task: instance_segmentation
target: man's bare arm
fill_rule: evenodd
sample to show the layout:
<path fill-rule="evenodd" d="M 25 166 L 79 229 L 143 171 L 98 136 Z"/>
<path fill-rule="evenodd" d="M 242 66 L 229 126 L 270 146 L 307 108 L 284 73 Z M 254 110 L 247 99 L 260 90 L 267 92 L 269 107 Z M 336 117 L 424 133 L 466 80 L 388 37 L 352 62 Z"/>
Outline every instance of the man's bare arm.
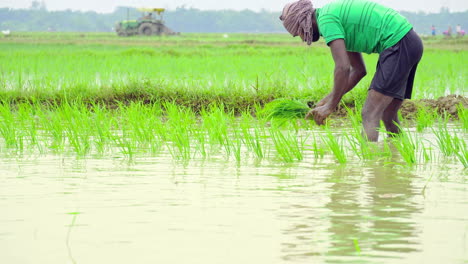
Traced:
<path fill-rule="evenodd" d="M 348 53 L 348 57 L 351 65 L 351 71 L 349 77 L 348 84 L 348 88 L 346 92 L 348 92 L 353 89 L 366 74 L 367 74 L 366 69 L 363 58 L 361 53 L 353 52 L 346 52 Z"/>
<path fill-rule="evenodd" d="M 353 52 L 346 52 L 346 55 L 345 54 L 342 49 L 347 49 L 341 45 L 344 45 L 344 41 L 341 38 L 340 41 L 338 40 L 331 42 L 330 46 L 335 63 L 335 73 L 337 73 L 337 66 L 344 67 L 349 69 L 348 78 L 345 86 L 340 88 L 344 89 L 343 90 L 339 101 L 341 100 L 342 96 L 354 88 L 359 82 L 366 74 L 366 70 L 364 62 L 361 53 Z M 333 91 L 319 102 L 316 106 L 323 106 L 334 96 Z M 336 78 L 339 76 L 334 76 L 335 81 L 334 85 L 336 86 Z M 344 59 L 342 56 L 347 56 L 348 60 Z M 339 83 L 344 83 L 343 81 Z M 335 90 L 335 87 L 332 89 Z"/>
<path fill-rule="evenodd" d="M 334 83 L 332 91 L 327 102 L 329 108 L 335 108 L 338 104 L 345 93 L 350 90 L 349 86 L 349 78 L 351 70 L 351 63 L 347 53 L 345 43 L 343 39 L 338 39 L 333 41 L 329 44 L 334 62 L 335 62 L 334 75 Z"/>
<path fill-rule="evenodd" d="M 307 114 L 305 118 L 309 119 L 313 118 L 317 124 L 322 125 L 324 121 L 336 108 L 344 95 L 353 88 L 362 78 L 365 74 L 365 66 L 361 54 L 352 52 L 347 52 L 346 49 L 344 39 L 338 39 L 330 42 L 330 47 L 335 64 L 334 75 L 334 85 L 331 93 L 319 102 L 316 107 Z"/>

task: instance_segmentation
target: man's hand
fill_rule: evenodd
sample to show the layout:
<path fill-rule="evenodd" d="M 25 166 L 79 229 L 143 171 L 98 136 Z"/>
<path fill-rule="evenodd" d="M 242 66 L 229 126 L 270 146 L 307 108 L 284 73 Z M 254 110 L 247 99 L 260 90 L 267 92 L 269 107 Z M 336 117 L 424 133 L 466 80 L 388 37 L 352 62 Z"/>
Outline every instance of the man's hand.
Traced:
<path fill-rule="evenodd" d="M 315 123 L 319 125 L 323 125 L 325 120 L 325 119 L 335 110 L 328 105 L 330 104 L 325 104 L 325 105 L 317 107 L 309 111 L 305 118 L 308 119 L 314 119 Z"/>

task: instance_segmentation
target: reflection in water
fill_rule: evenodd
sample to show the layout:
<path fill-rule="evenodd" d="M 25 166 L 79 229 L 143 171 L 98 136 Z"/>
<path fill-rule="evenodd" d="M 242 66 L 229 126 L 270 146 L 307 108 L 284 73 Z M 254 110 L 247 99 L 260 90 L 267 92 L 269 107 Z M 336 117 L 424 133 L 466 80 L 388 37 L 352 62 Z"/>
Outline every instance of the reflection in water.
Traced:
<path fill-rule="evenodd" d="M 359 196 L 363 191 L 361 187 L 365 185 L 354 177 L 349 177 L 348 172 L 341 167 L 336 169 L 332 175 L 327 180 L 333 183 L 330 188 L 330 201 L 324 206 L 330 210 L 329 218 L 330 226 L 328 229 L 330 240 L 330 245 L 327 251 L 327 255 L 340 256 L 353 255 L 356 251 L 353 241 L 357 240 L 362 246 L 361 239 L 365 232 L 363 225 L 364 222 L 362 217 L 367 213 L 366 204 L 362 204 L 366 201 Z M 352 175 L 356 175 L 353 170 Z M 365 191 L 364 194 L 368 195 Z"/>
<path fill-rule="evenodd" d="M 325 198 L 311 197 L 309 205 L 303 204 L 293 204 L 283 212 L 283 216 L 289 218 L 291 224 L 282 231 L 287 236 L 294 236 L 291 242 L 283 243 L 284 260 L 295 260 L 312 258 L 322 258 L 329 263 L 350 262 L 354 261 L 361 263 L 365 262 L 362 257 L 394 258 L 402 257 L 407 253 L 418 251 L 417 237 L 419 232 L 413 219 L 415 214 L 421 213 L 422 206 L 412 201 L 416 193 L 411 183 L 415 176 L 378 164 L 371 167 L 361 168 L 340 167 L 330 170 L 329 176 L 325 178 L 325 182 L 329 183 L 328 190 L 323 192 L 328 196 L 327 202 L 322 206 L 329 211 L 324 211 L 319 201 Z"/>
<path fill-rule="evenodd" d="M 397 170 L 393 170 L 387 167 L 374 167 L 369 175 L 369 184 L 372 202 L 370 209 L 371 215 L 374 219 L 371 226 L 372 234 L 369 238 L 372 249 L 385 255 L 382 251 L 386 251 L 407 253 L 417 251 L 417 242 L 416 238 L 420 230 L 416 230 L 414 219 L 413 215 L 422 212 L 422 206 L 411 200 L 417 193 L 411 185 L 412 180 L 416 176 L 406 173 L 401 173 Z"/>

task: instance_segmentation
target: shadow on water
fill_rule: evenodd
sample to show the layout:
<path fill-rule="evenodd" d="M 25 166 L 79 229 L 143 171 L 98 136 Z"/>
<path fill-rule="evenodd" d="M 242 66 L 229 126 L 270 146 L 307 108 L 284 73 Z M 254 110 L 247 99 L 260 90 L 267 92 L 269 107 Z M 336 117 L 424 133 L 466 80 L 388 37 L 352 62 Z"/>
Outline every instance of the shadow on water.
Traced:
<path fill-rule="evenodd" d="M 423 211 L 423 205 L 418 203 L 413 198 L 421 193 L 411 184 L 417 176 L 407 172 L 379 164 L 373 164 L 360 168 L 340 167 L 331 169 L 328 175 L 323 179 L 328 185 L 326 197 L 319 199 L 310 198 L 310 204 L 291 204 L 282 215 L 289 218 L 290 225 L 283 230 L 283 234 L 290 238 L 288 243 L 283 243 L 283 260 L 296 260 L 312 258 L 322 259 L 327 263 L 374 263 L 378 260 L 387 259 L 402 258 L 409 253 L 419 251 L 418 235 L 420 231 L 417 226 L 415 216 Z M 326 200 L 322 205 L 319 200 Z"/>

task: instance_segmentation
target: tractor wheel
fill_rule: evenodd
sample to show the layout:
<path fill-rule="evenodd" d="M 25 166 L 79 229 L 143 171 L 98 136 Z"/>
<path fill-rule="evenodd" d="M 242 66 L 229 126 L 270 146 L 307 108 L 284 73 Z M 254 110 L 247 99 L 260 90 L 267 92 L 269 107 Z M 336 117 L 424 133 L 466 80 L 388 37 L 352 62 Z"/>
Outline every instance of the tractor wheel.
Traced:
<path fill-rule="evenodd" d="M 138 33 L 141 35 L 145 35 L 149 36 L 152 35 L 157 34 L 157 26 L 151 23 L 142 23 L 139 27 L 138 29 Z"/>
<path fill-rule="evenodd" d="M 156 34 L 158 35 L 161 35 L 165 34 L 164 25 L 160 24 L 157 26 L 157 30 Z"/>

